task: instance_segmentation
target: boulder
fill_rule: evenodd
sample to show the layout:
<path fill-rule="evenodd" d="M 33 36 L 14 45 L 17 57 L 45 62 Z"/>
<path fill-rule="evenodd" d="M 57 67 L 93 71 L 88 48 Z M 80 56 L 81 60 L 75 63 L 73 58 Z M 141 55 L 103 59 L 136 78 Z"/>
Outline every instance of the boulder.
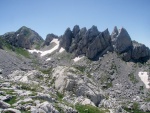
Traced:
<path fill-rule="evenodd" d="M 54 107 L 52 104 L 46 101 L 45 102 L 38 104 L 36 107 L 32 106 L 31 109 L 31 113 L 36 113 L 40 112 L 45 113 L 59 113 Z"/>
<path fill-rule="evenodd" d="M 0 100 L 0 108 L 5 109 L 10 107 L 10 104 L 7 103 Z"/>
<path fill-rule="evenodd" d="M 148 103 L 144 103 L 141 105 L 140 106 L 140 110 L 144 111 L 145 112 L 149 112 L 150 110 L 150 102 Z"/>
<path fill-rule="evenodd" d="M 22 112 L 16 109 L 10 108 L 3 110 L 2 113 L 20 113 Z"/>
<path fill-rule="evenodd" d="M 97 86 L 96 88 L 93 84 L 89 83 L 88 85 L 86 80 L 85 82 L 80 74 L 80 76 L 75 74 L 75 73 L 70 72 L 67 67 L 61 66 L 59 66 L 55 68 L 53 75 L 54 78 L 55 76 L 55 89 L 56 89 L 61 93 L 65 92 L 63 91 L 69 92 L 73 92 L 77 97 L 84 96 L 90 100 L 96 105 L 98 105 L 102 99 L 103 97 L 103 96 L 102 92 L 99 92 L 97 88 Z M 78 72 L 78 70 L 73 68 L 72 67 L 73 72 Z M 62 71 L 57 71 L 60 70 Z M 64 73 L 66 74 L 63 74 Z M 88 78 L 87 79 L 88 81 Z"/>

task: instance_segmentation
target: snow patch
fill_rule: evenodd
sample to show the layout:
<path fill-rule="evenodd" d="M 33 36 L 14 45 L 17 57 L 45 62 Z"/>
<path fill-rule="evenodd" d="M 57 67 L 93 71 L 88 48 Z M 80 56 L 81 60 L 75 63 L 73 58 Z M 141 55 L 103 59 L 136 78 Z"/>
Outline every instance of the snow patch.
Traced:
<path fill-rule="evenodd" d="M 32 50 L 27 50 L 31 53 L 35 53 L 33 52 L 37 53 L 40 53 L 41 55 L 42 51 L 34 49 Z"/>
<path fill-rule="evenodd" d="M 19 35 L 20 34 L 17 34 L 17 38 Z"/>
<path fill-rule="evenodd" d="M 56 43 L 56 44 L 52 49 L 44 51 L 36 50 L 37 49 L 31 50 L 27 50 L 31 53 L 35 53 L 34 52 L 42 54 L 41 55 L 41 57 L 46 56 L 44 55 L 50 54 L 59 48 L 59 40 L 58 39 L 54 39 L 49 43 Z"/>
<path fill-rule="evenodd" d="M 59 51 L 59 53 L 62 53 L 65 49 L 61 47 Z"/>
<path fill-rule="evenodd" d="M 59 45 L 59 40 L 58 39 L 54 39 L 49 43 L 53 43 L 53 42 L 57 44 L 55 45 Z"/>
<path fill-rule="evenodd" d="M 150 88 L 149 83 L 150 83 L 148 79 L 148 75 L 149 77 L 148 72 L 139 72 L 139 74 L 138 74 L 140 78 L 144 83 L 147 89 L 148 88 L 149 89 Z"/>
<path fill-rule="evenodd" d="M 72 60 L 75 62 L 76 62 L 82 59 L 83 58 L 85 57 L 83 56 L 81 57 L 76 57 Z"/>
<path fill-rule="evenodd" d="M 52 60 L 50 59 L 52 58 L 48 58 L 48 59 L 45 60 L 47 61 Z"/>
<path fill-rule="evenodd" d="M 51 53 L 58 49 L 59 45 L 54 46 L 52 49 L 45 51 L 44 50 L 41 54 L 41 57 Z"/>

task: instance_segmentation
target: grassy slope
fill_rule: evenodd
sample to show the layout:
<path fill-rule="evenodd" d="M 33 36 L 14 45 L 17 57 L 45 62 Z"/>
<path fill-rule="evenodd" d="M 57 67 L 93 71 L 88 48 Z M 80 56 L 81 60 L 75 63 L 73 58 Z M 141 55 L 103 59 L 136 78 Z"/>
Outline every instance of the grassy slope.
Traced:
<path fill-rule="evenodd" d="M 28 51 L 24 49 L 19 47 L 15 47 L 10 44 L 4 40 L 5 39 L 0 38 L 0 43 L 1 47 L 5 50 L 12 51 L 18 54 L 19 55 L 21 55 L 27 58 L 30 58 L 30 55 Z"/>

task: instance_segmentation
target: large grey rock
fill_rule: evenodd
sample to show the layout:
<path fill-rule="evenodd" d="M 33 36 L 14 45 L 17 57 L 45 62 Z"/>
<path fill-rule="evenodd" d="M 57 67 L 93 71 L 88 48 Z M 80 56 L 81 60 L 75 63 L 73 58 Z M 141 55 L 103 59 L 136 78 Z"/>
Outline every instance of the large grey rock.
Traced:
<path fill-rule="evenodd" d="M 71 30 L 69 29 L 71 28 L 67 28 L 65 32 L 60 41 L 60 46 L 62 47 L 67 51 L 68 51 L 70 47 L 72 42 L 73 34 Z"/>
<path fill-rule="evenodd" d="M 51 103 L 44 101 L 46 102 L 44 102 L 40 104 L 35 107 L 31 107 L 31 113 L 36 113 L 40 112 L 47 113 L 59 113 L 54 107 Z"/>
<path fill-rule="evenodd" d="M 141 58 L 146 58 L 150 57 L 150 49 L 143 44 L 141 44 L 135 41 L 133 41 L 133 45 L 132 54 L 132 58 L 135 60 L 137 60 Z"/>
<path fill-rule="evenodd" d="M 7 103 L 0 100 L 0 108 L 5 109 L 10 107 L 10 104 Z"/>
<path fill-rule="evenodd" d="M 146 103 L 144 103 L 140 106 L 140 110 L 144 111 L 145 112 L 149 112 L 150 110 L 150 102 Z"/>
<path fill-rule="evenodd" d="M 3 40 L 4 39 L 10 44 L 17 47 L 23 47 L 21 48 L 32 49 L 30 48 L 34 45 L 38 45 L 42 43 L 40 42 L 43 42 L 43 40 L 41 36 L 37 33 L 29 28 L 28 28 L 24 26 L 22 27 L 17 31 L 15 32 L 10 32 L 3 35 L 2 36 Z"/>
<path fill-rule="evenodd" d="M 58 38 L 58 36 L 53 34 L 48 34 L 46 37 L 45 41 L 44 42 L 43 46 L 45 46 L 46 45 L 47 47 L 54 38 Z"/>
<path fill-rule="evenodd" d="M 99 92 L 97 88 L 92 84 L 88 82 L 88 77 L 87 79 L 86 77 L 87 81 L 84 81 L 84 77 L 83 79 L 82 76 L 77 75 L 73 73 L 70 71 L 69 70 L 71 70 L 75 72 L 79 71 L 78 70 L 74 68 L 69 68 L 71 69 L 67 70 L 69 69 L 63 66 L 60 66 L 56 67 L 53 74 L 53 79 L 55 76 L 55 87 L 59 92 L 63 93 L 65 91 L 70 92 L 74 92 L 74 93 L 77 97 L 82 96 L 84 96 L 89 99 L 96 105 L 98 105 L 102 99 L 103 97 L 103 96 L 102 92 Z M 65 73 L 65 74 L 62 73 L 66 72 Z"/>
<path fill-rule="evenodd" d="M 22 112 L 16 109 L 10 108 L 3 110 L 2 113 L 20 113 Z"/>
<path fill-rule="evenodd" d="M 117 29 L 116 26 L 113 32 L 111 37 L 112 37 L 115 51 L 120 54 L 121 53 L 122 53 L 126 51 L 132 47 L 132 42 L 130 37 L 127 31 L 123 28 L 122 28 L 118 31 L 118 35 L 116 36 L 117 32 Z M 114 37 L 115 35 L 116 37 Z"/>

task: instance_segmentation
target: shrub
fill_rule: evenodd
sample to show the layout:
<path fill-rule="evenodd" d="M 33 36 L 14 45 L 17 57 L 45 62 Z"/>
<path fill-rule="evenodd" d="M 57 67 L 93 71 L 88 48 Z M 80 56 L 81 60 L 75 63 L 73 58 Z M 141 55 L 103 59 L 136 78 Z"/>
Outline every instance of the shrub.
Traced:
<path fill-rule="evenodd" d="M 109 111 L 107 110 L 102 110 L 97 107 L 92 106 L 90 105 L 86 105 L 76 104 L 75 109 L 76 107 L 76 110 L 80 113 L 105 113 Z"/>

